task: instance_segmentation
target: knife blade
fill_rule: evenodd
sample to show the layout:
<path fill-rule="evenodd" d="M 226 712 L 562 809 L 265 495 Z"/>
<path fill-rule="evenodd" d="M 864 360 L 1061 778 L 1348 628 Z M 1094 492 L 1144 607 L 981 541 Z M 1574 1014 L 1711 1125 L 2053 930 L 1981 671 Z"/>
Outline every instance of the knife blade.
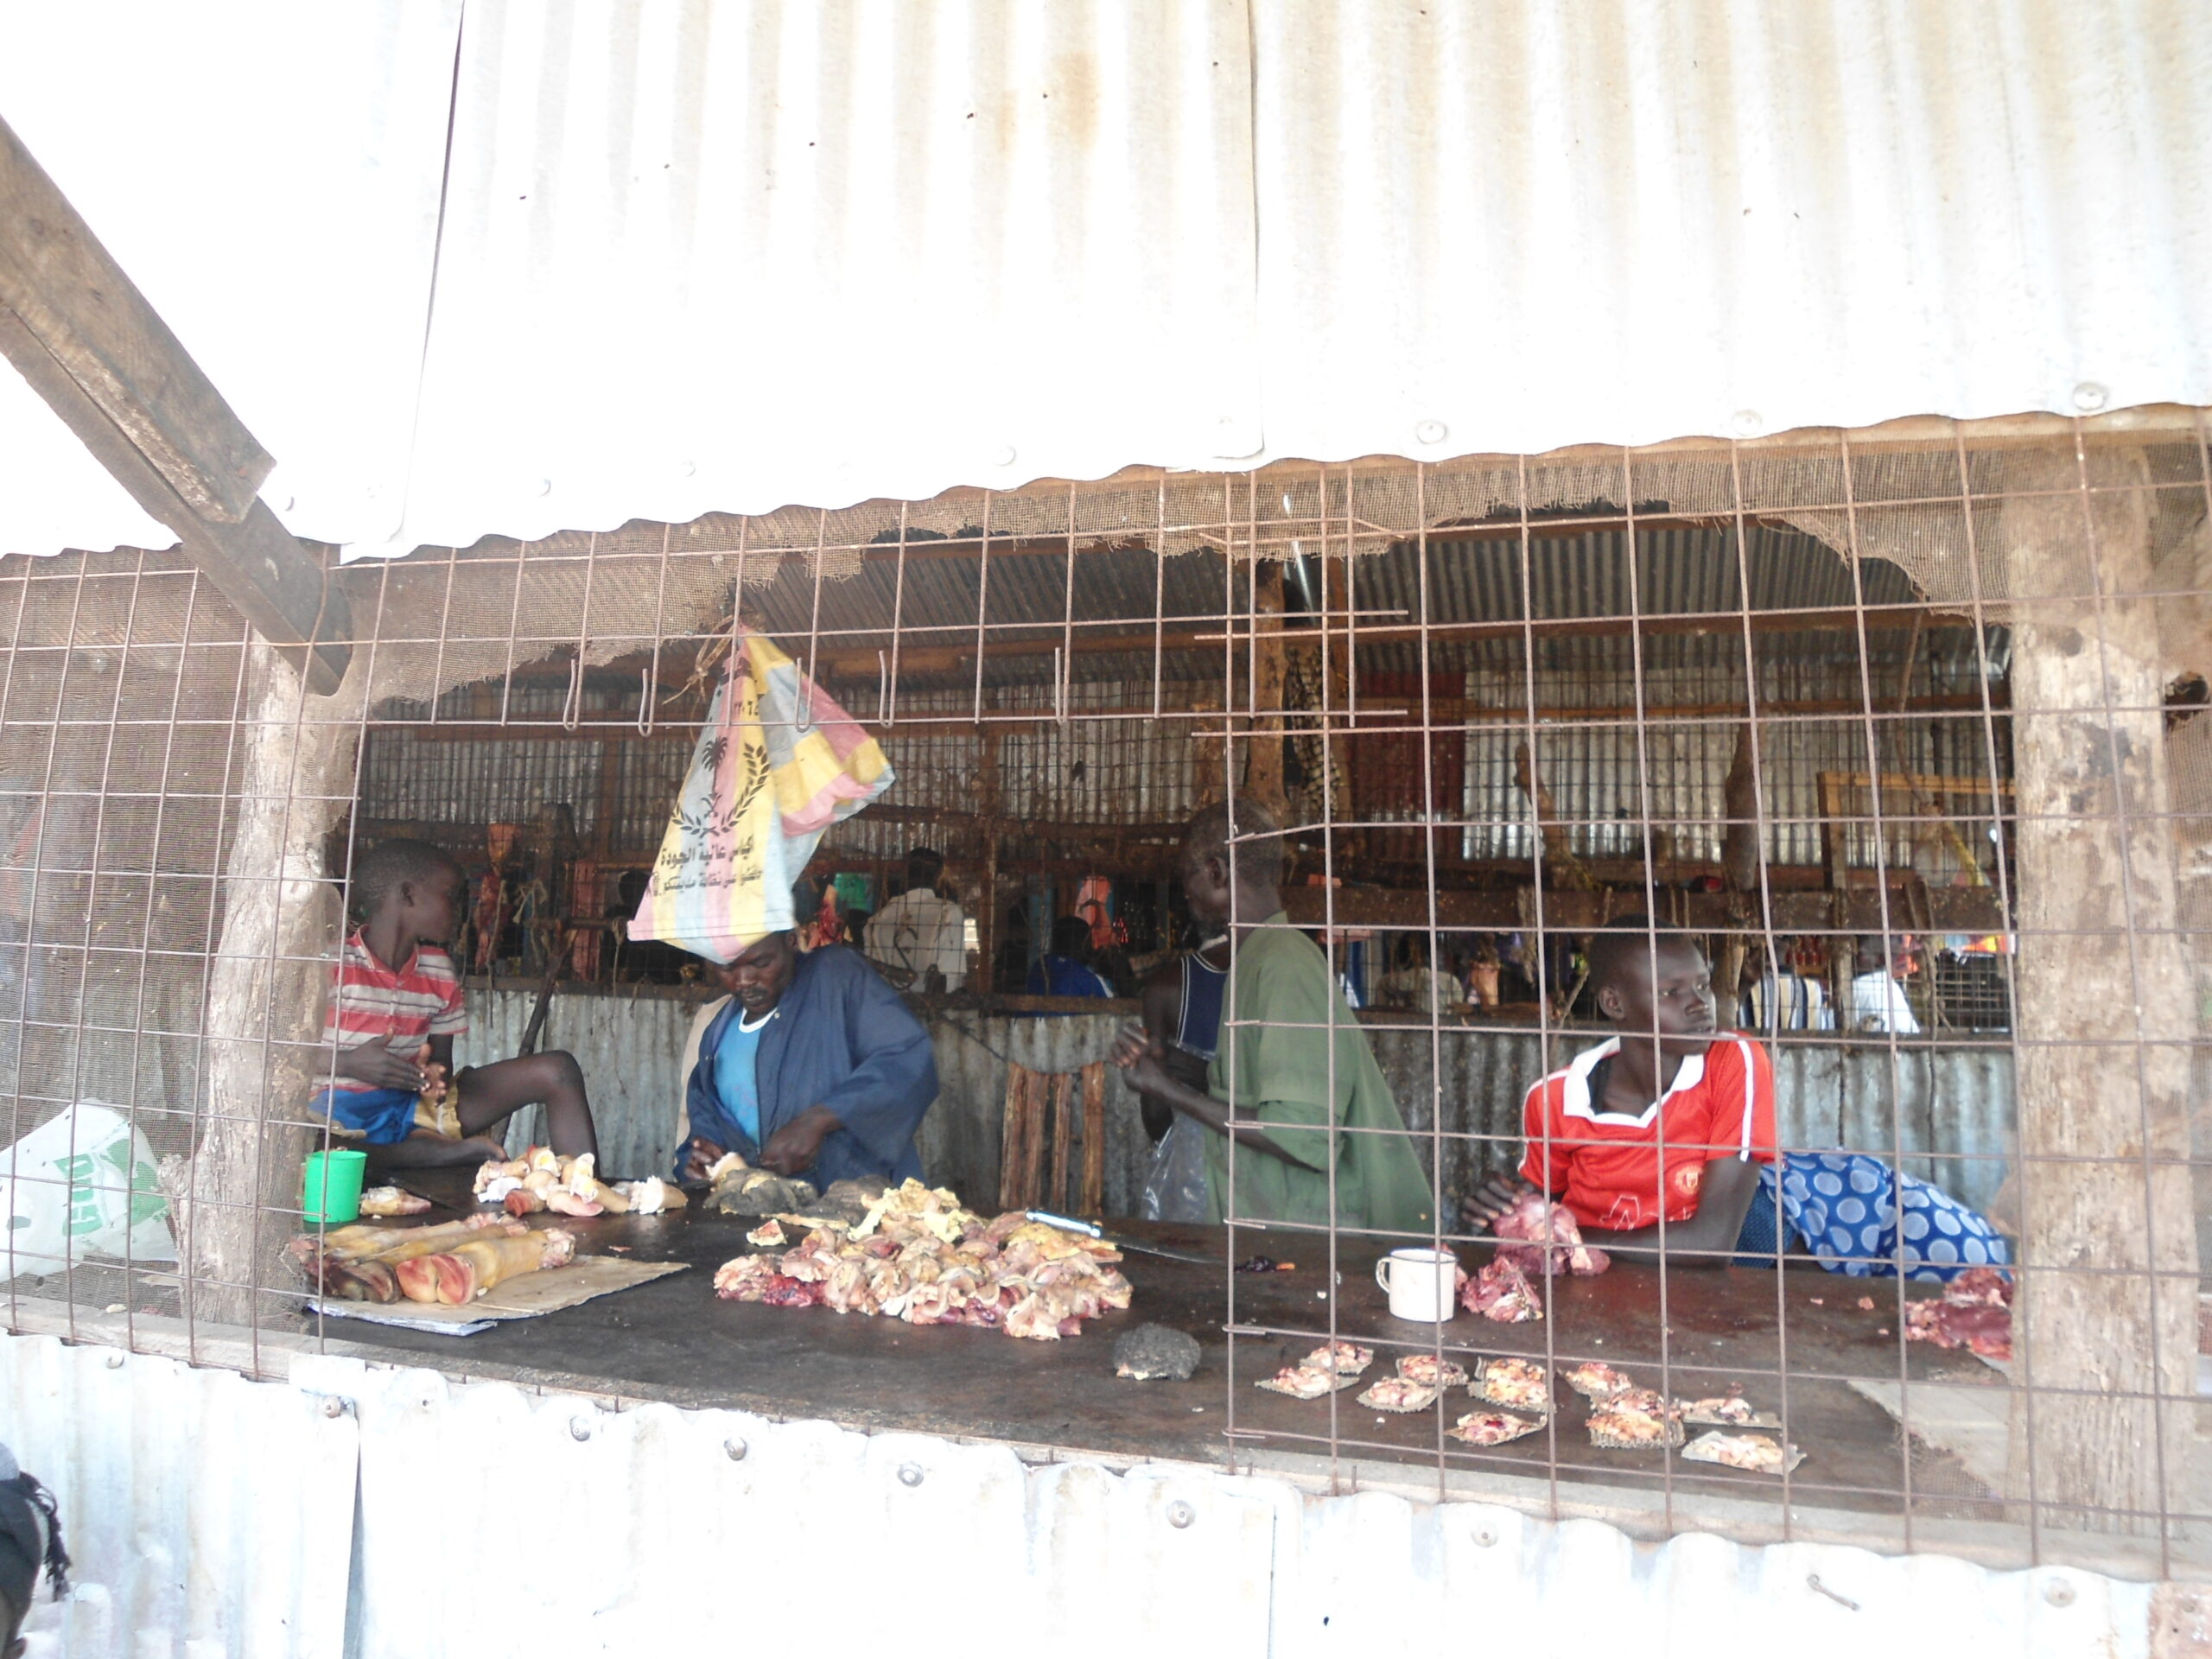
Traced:
<path fill-rule="evenodd" d="M 1207 1266 L 1217 1265 L 1211 1258 L 1128 1240 L 1107 1237 L 1101 1225 L 1034 1209 L 1024 1212 L 1026 1219 L 1077 1233 L 1109 1244 L 1117 1250 L 1141 1254 L 1186 1263 Z"/>

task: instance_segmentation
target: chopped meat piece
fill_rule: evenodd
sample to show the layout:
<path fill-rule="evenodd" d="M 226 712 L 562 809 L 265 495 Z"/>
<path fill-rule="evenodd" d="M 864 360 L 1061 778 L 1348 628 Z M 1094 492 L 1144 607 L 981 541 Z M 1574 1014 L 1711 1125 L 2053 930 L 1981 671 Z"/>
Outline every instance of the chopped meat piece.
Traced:
<path fill-rule="evenodd" d="M 760 1248 L 781 1247 L 787 1243 L 786 1236 L 779 1222 L 772 1217 L 759 1227 L 748 1231 L 745 1236 L 747 1243 Z"/>
<path fill-rule="evenodd" d="M 1523 1358 L 1513 1357 L 1488 1360 L 1478 1368 L 1470 1389 L 1479 1398 L 1507 1409 L 1548 1414 L 1553 1408 L 1548 1375 L 1542 1363 Z"/>
<path fill-rule="evenodd" d="M 1755 1472 L 1780 1475 L 1796 1467 L 1804 1456 L 1795 1446 L 1786 1447 L 1768 1436 L 1755 1434 L 1726 1434 L 1715 1430 L 1699 1436 L 1681 1450 L 1685 1459 L 1709 1462 Z"/>
<path fill-rule="evenodd" d="M 1306 1366 L 1324 1370 L 1333 1369 L 1337 1375 L 1356 1376 L 1371 1364 L 1373 1357 L 1372 1350 L 1348 1342 L 1339 1341 L 1315 1349 L 1302 1363 Z"/>
<path fill-rule="evenodd" d="M 1779 1427 L 1778 1420 L 1759 1413 L 1737 1389 L 1732 1389 L 1726 1395 L 1676 1402 L 1676 1408 L 1685 1422 L 1729 1427 Z"/>
<path fill-rule="evenodd" d="M 359 1214 L 373 1217 L 389 1217 L 423 1213 L 431 1207 L 430 1200 L 392 1185 L 365 1189 L 359 1197 Z"/>
<path fill-rule="evenodd" d="M 1401 1376 L 1382 1376 L 1356 1397 L 1358 1403 L 1376 1410 L 1395 1413 L 1411 1413 L 1424 1410 L 1434 1402 L 1440 1392 L 1436 1385 L 1417 1382 Z"/>
<path fill-rule="evenodd" d="M 1605 1363 L 1592 1361 L 1577 1365 L 1564 1374 L 1570 1389 L 1593 1401 L 1604 1400 L 1633 1386 L 1626 1376 Z"/>
<path fill-rule="evenodd" d="M 1461 1287 L 1461 1306 L 1497 1323 L 1520 1323 L 1543 1319 L 1541 1302 L 1520 1268 L 1507 1261 L 1497 1260 L 1487 1264 Z"/>
<path fill-rule="evenodd" d="M 2012 1357 L 2012 1284 L 2007 1275 L 1995 1268 L 1982 1267 L 1969 1269 L 1947 1286 L 1940 1297 L 1907 1302 L 1905 1338 L 1930 1341 L 1944 1350 L 1963 1345 L 1986 1359 L 2008 1360 Z"/>
<path fill-rule="evenodd" d="M 1419 1354 L 1401 1357 L 1396 1362 L 1396 1370 L 1399 1376 L 1411 1382 L 1438 1389 L 1463 1385 L 1468 1379 L 1465 1370 L 1455 1361 L 1433 1355 Z"/>
<path fill-rule="evenodd" d="M 1630 1389 L 1593 1406 L 1587 1425 L 1591 1440 L 1597 1446 L 1630 1449 L 1643 1449 L 1681 1443 L 1684 1434 L 1678 1417 L 1661 1397 L 1646 1390 Z"/>
<path fill-rule="evenodd" d="M 1356 1386 L 1356 1378 L 1341 1376 L 1326 1369 L 1306 1365 L 1285 1367 L 1272 1377 L 1262 1380 L 1255 1386 L 1261 1389 L 1286 1395 L 1302 1400 L 1316 1399 L 1338 1389 Z"/>
<path fill-rule="evenodd" d="M 1499 1410 L 1484 1410 L 1463 1415 L 1446 1433 L 1471 1446 L 1488 1446 L 1502 1444 L 1533 1433 L 1543 1427 L 1543 1420 Z"/>

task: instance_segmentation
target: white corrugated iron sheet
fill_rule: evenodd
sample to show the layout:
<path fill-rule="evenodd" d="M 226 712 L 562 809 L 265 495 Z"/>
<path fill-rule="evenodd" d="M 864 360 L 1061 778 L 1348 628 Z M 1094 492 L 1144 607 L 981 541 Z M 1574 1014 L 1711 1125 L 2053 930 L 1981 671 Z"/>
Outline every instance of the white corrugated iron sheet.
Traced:
<path fill-rule="evenodd" d="M 876 497 L 927 498 L 951 486 L 1103 476 L 1136 461 L 1210 469 L 1275 458 L 1503 452 L 1945 415 L 2212 401 L 2212 10 L 2191 0 L 1844 0 L 1817 5 L 1588 5 L 1579 0 L 1287 0 L 1086 7 L 912 0 L 390 0 L 362 8 L 247 5 L 214 14 L 109 1 L 10 10 L 0 26 L 0 105 L 281 461 L 270 499 L 297 533 L 388 550 Z M 0 551 L 144 537 L 148 528 L 9 374 L 0 391 Z"/>
<path fill-rule="evenodd" d="M 80 1584 L 73 1601 L 34 1609 L 32 1659 L 217 1659 L 217 1656 L 632 1655 L 680 1649 L 814 1652 L 825 1637 L 925 1658 L 974 1653 L 981 1628 L 1039 1653 L 1304 1656 L 1484 1648 L 1541 1659 L 1583 1659 L 1631 1643 L 1637 1653 L 1705 1655 L 1786 1644 L 1806 1659 L 1857 1659 L 1869 1651 L 1988 1650 L 2056 1659 L 2145 1659 L 2160 1592 L 2071 1567 L 2001 1572 L 1934 1552 L 1892 1557 L 1834 1543 L 1745 1546 L 1694 1532 L 1653 1546 L 1593 1519 L 1547 1522 L 1491 1503 L 1425 1503 L 1383 1491 L 1314 1497 L 1277 1479 L 1173 1464 L 1116 1471 L 1084 1460 L 1027 1462 L 1013 1449 L 654 1404 L 614 1412 L 589 1399 L 303 1355 L 287 1385 L 36 1337 L 0 1337 L 4 1434 L 60 1497 Z"/>

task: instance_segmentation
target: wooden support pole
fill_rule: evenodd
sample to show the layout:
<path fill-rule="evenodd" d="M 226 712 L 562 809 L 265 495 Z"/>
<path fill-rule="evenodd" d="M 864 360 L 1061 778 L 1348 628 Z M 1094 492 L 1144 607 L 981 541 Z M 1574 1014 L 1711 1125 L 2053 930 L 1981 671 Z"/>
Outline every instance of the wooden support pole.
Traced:
<path fill-rule="evenodd" d="M 1284 641 L 1284 571 L 1280 562 L 1264 561 L 1255 565 L 1253 572 L 1254 624 L 1256 634 L 1252 650 L 1249 713 L 1242 791 L 1281 818 L 1286 805 L 1281 715 L 1286 675 Z"/>
<path fill-rule="evenodd" d="M 256 494 L 274 463 L 10 129 L 0 121 L 0 350 L 145 512 L 177 536 L 201 569 L 258 632 L 307 668 L 311 690 L 334 692 L 349 659 L 350 619 L 342 589 L 327 580 L 324 559 L 290 537 Z"/>
<path fill-rule="evenodd" d="M 186 1306 L 194 1319 L 233 1324 L 265 1323 L 276 1310 L 258 1293 L 296 1288 L 280 1264 L 277 1252 L 296 1225 L 303 1156 L 315 1141 L 307 1103 L 329 1059 L 320 1046 L 331 960 L 342 924 L 336 887 L 322 878 L 322 844 L 352 787 L 356 723 L 302 720 L 304 699 L 299 672 L 264 641 L 251 649 L 234 831 L 223 885 L 223 925 L 209 980 L 203 1118 L 180 1205 Z"/>
<path fill-rule="evenodd" d="M 2194 1012 L 2177 914 L 2158 658 L 2158 601 L 2151 598 L 2148 491 L 2079 493 L 2072 444 L 2058 443 L 2036 478 L 2017 477 L 2012 488 L 2060 493 L 2007 499 L 1999 528 L 2012 594 L 2031 596 L 2011 607 L 2020 949 L 2017 963 L 2018 1183 L 2023 1244 L 2012 1377 L 2037 1390 L 2031 1414 L 2014 1398 L 2010 1498 L 2036 1503 L 2044 1526 L 2155 1532 L 2161 1515 L 2185 1509 L 2196 1403 L 2198 1260 L 2190 1189 L 2187 1099 Z M 2098 601 L 2037 604 L 2032 596 L 2080 593 L 2094 570 Z M 2119 457 L 2100 459 L 2100 483 L 2113 482 Z"/>

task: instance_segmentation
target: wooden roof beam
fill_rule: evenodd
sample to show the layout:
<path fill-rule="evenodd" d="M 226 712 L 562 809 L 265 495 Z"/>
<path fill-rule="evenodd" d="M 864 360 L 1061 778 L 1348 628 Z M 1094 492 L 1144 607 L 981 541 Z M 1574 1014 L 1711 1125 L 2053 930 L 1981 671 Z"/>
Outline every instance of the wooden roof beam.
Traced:
<path fill-rule="evenodd" d="M 178 537 L 194 562 L 257 632 L 304 669 L 315 691 L 334 692 L 350 660 L 350 617 L 342 590 L 327 580 L 325 556 L 288 533 L 257 494 L 275 464 L 10 128 L 0 120 L 0 350 L 143 509 Z"/>

